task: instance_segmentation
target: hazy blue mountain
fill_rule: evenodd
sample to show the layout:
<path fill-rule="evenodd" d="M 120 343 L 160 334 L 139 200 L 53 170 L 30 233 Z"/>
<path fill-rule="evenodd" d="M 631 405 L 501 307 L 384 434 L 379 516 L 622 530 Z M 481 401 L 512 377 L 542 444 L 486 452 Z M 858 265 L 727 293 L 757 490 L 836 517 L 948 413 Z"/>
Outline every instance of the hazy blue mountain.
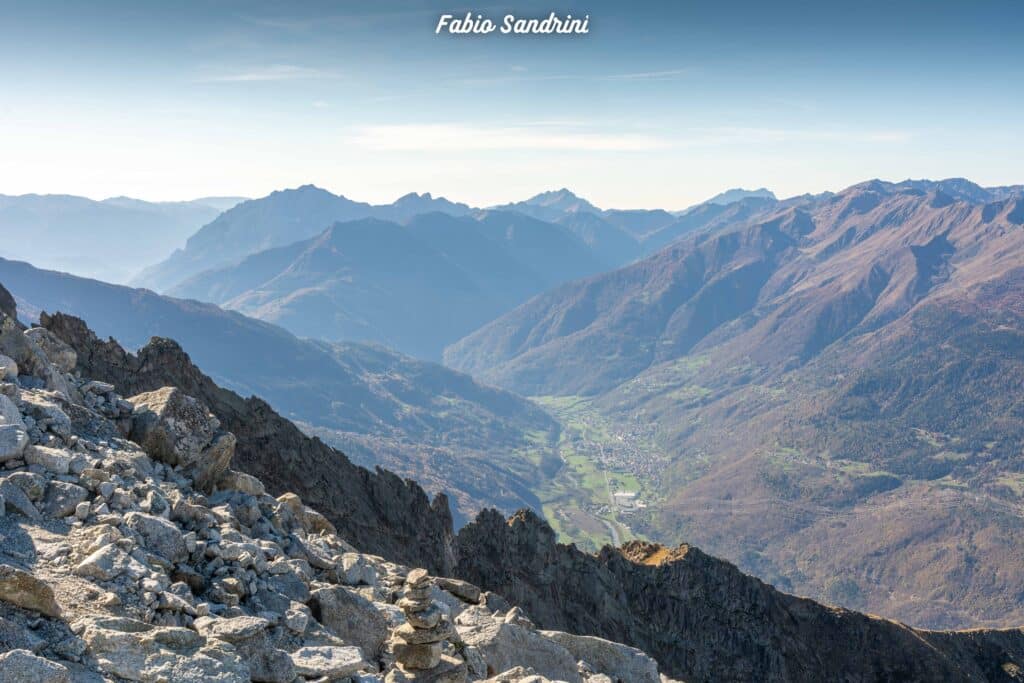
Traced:
<path fill-rule="evenodd" d="M 529 490 L 540 476 L 539 465 L 519 455 L 528 449 L 538 454 L 557 433 L 557 424 L 535 405 L 511 393 L 477 384 L 471 377 L 434 363 L 417 360 L 382 347 L 301 340 L 280 327 L 208 304 L 162 296 L 155 293 L 34 268 L 28 264 L 0 259 L 0 281 L 16 298 L 20 316 L 28 322 L 42 311 L 68 313 L 84 318 L 101 338 L 112 336 L 128 348 L 139 349 L 154 335 L 175 339 L 204 370 L 220 384 L 247 396 L 254 394 L 268 401 L 282 414 L 334 444 L 343 446 L 353 459 L 364 465 L 382 464 L 406 476 L 416 475 L 430 490 L 449 490 L 464 517 L 488 504 L 510 511 L 525 505 L 538 506 Z"/>
<path fill-rule="evenodd" d="M 171 290 L 172 295 L 213 302 L 280 325 L 299 335 L 337 341 L 346 340 L 377 342 L 423 358 L 439 358 L 443 347 L 531 297 L 566 280 L 597 273 L 608 267 L 568 229 L 511 212 L 489 211 L 468 218 L 436 212 L 413 217 L 406 225 L 374 218 L 338 223 L 310 239 L 253 254 L 236 265 L 201 273 Z"/>
<path fill-rule="evenodd" d="M 348 199 L 311 185 L 292 189 L 276 191 L 265 197 L 244 202 L 219 216 L 193 234 L 184 246 L 162 261 L 145 269 L 132 283 L 159 291 L 166 291 L 203 271 L 235 264 L 251 254 L 300 241 L 317 235 L 336 222 L 372 218 L 403 222 L 420 213 L 438 210 L 460 215 L 470 212 L 470 207 L 426 194 L 411 193 L 388 205 L 373 205 Z"/>
<path fill-rule="evenodd" d="M 150 202 L 124 197 L 119 197 L 98 201 L 76 196 L 31 194 L 18 196 L 0 196 L 0 231 L 5 235 L 21 235 L 21 239 L 5 239 L 0 246 L 0 256 L 17 259 L 34 258 L 44 267 L 119 282 L 126 282 L 145 265 L 163 257 L 184 244 L 188 236 L 242 198 L 215 197 L 179 202 Z"/>
<path fill-rule="evenodd" d="M 674 217 L 673 221 L 643 236 L 641 243 L 645 254 L 650 254 L 687 235 L 744 220 L 775 205 L 776 199 L 760 197 L 747 197 L 727 204 L 713 203 L 703 203 L 689 209 Z"/>
<path fill-rule="evenodd" d="M 610 209 L 602 212 L 602 218 L 611 224 L 623 230 L 638 240 L 642 240 L 644 236 L 652 233 L 676 220 L 676 216 L 668 211 L 661 209 L 632 209 L 628 210 Z"/>
<path fill-rule="evenodd" d="M 608 219 L 607 214 L 601 215 L 588 212 L 573 212 L 560 218 L 557 222 L 571 231 L 588 246 L 597 258 L 609 269 L 628 264 L 638 258 L 642 252 L 640 245 L 634 236 Z"/>

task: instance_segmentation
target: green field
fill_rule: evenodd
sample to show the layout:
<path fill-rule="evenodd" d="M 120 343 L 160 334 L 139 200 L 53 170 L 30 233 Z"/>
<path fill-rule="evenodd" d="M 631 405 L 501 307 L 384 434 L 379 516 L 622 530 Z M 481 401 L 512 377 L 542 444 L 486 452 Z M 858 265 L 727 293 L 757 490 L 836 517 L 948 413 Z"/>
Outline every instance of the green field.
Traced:
<path fill-rule="evenodd" d="M 616 540 L 620 543 L 637 537 L 622 520 L 612 504 L 610 491 L 635 492 L 643 497 L 644 487 L 636 475 L 605 466 L 594 454 L 605 449 L 622 448 L 622 439 L 616 436 L 614 426 L 595 410 L 587 398 L 571 397 L 540 397 L 533 399 L 559 420 L 563 427 L 561 436 L 556 448 L 563 465 L 556 476 L 534 491 L 543 504 L 543 513 L 563 543 L 574 543 L 581 548 L 593 551 Z"/>

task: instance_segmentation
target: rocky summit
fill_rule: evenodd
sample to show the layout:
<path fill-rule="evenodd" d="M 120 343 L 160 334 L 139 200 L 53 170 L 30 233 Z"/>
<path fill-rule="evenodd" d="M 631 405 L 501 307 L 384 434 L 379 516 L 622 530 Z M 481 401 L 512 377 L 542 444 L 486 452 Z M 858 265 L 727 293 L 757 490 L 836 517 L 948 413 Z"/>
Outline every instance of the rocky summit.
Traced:
<path fill-rule="evenodd" d="M 657 681 L 655 661 L 624 645 L 599 640 L 591 660 L 579 659 L 569 634 L 539 631 L 518 608 L 468 583 L 363 552 L 338 535 L 333 524 L 291 491 L 272 496 L 262 481 L 231 467 L 238 440 L 200 400 L 173 386 L 124 397 L 116 385 L 80 376 L 76 351 L 46 328 L 23 329 L 10 310 L 0 314 L 0 463 L 0 683 L 252 681 L 290 683 L 305 681 L 569 681 L 574 683 L 622 680 L 601 669 L 601 662 L 639 656 Z"/>

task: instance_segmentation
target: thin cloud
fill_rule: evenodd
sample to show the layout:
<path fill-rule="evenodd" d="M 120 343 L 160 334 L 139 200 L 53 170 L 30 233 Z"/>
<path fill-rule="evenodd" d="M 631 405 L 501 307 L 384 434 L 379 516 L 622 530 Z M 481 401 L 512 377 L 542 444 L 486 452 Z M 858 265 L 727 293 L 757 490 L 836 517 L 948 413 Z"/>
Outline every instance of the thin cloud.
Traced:
<path fill-rule="evenodd" d="M 603 80 L 622 81 L 657 81 L 672 80 L 691 75 L 695 72 L 693 69 L 687 68 L 685 69 L 678 69 L 617 74 L 605 76 Z"/>
<path fill-rule="evenodd" d="M 549 130 L 520 126 L 476 126 L 456 124 L 403 124 L 362 127 L 349 136 L 347 141 L 351 144 L 376 151 L 437 152 L 453 151 L 457 152 L 497 150 L 546 150 L 596 152 L 646 151 L 665 147 L 665 141 L 650 135 L 594 133 L 565 130 Z"/>
<path fill-rule="evenodd" d="M 302 80 L 312 80 L 335 79 L 340 78 L 342 74 L 332 71 L 295 65 L 279 64 L 226 73 L 205 75 L 196 80 L 200 82 L 272 82 Z"/>

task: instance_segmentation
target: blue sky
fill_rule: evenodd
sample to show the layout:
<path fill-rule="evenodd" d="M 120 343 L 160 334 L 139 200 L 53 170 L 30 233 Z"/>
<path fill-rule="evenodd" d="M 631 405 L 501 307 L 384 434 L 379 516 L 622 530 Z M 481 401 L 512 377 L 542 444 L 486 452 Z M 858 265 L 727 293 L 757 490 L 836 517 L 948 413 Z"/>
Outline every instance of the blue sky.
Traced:
<path fill-rule="evenodd" d="M 151 199 L 176 199 L 215 194 L 263 195 L 274 189 L 311 182 L 357 199 L 387 202 L 408 191 L 429 191 L 480 206 L 566 185 L 601 206 L 682 208 L 731 186 L 767 186 L 782 196 L 840 188 L 864 179 L 965 176 L 984 184 L 1024 183 L 1024 46 L 1024 4 L 1016 0 L 968 2 L 591 2 L 458 5 L 434 2 L 149 2 L 0 2 L 0 194 L 71 193 L 98 198 L 122 194 Z M 590 35 L 573 37 L 435 36 L 438 15 L 469 10 L 498 19 L 504 15 L 590 14 Z"/>

